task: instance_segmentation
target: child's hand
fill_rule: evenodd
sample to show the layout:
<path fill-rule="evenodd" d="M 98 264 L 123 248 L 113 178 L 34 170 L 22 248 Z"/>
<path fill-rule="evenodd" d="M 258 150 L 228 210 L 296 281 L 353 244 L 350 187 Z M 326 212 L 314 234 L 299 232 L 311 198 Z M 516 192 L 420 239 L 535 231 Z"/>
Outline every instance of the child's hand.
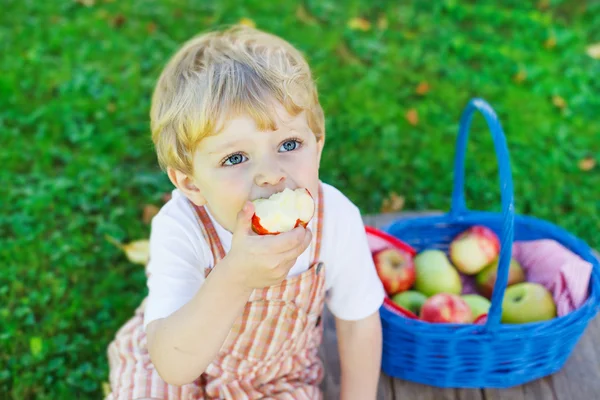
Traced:
<path fill-rule="evenodd" d="M 261 288 L 278 284 L 286 278 L 289 271 L 295 263 L 298 256 L 302 254 L 310 244 L 312 239 L 312 232 L 302 227 L 298 227 L 290 231 L 276 235 L 257 235 L 252 229 L 252 216 L 255 208 L 251 202 L 246 202 L 245 206 L 238 214 L 235 228 L 233 234 L 231 251 L 225 256 L 233 266 L 232 270 L 236 277 L 241 279 L 241 283 L 248 288 Z"/>

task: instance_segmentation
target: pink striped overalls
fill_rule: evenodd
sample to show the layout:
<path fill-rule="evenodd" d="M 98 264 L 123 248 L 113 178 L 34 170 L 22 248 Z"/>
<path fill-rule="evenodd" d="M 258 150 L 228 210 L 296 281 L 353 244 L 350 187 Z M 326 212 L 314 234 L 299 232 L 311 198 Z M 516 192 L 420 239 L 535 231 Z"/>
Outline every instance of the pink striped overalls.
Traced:
<path fill-rule="evenodd" d="M 325 298 L 325 266 L 319 259 L 323 218 L 322 188 L 320 184 L 316 205 L 316 230 L 311 249 L 312 260 L 309 270 L 284 280 L 280 285 L 254 290 L 242 314 L 237 319 L 215 359 L 195 382 L 180 387 L 169 385 L 161 379 L 152 364 L 147 350 L 146 336 L 143 326 L 144 300 L 133 316 L 117 333 L 115 339 L 108 347 L 111 393 L 106 400 L 131 400 L 140 398 L 177 399 L 319 399 L 323 397 L 318 387 L 323 377 L 323 367 L 317 353 L 322 337 L 321 315 Z M 204 236 L 210 246 L 216 265 L 225 255 L 222 245 L 208 214 L 203 207 L 194 206 Z M 206 267 L 205 274 L 209 274 L 211 269 Z"/>

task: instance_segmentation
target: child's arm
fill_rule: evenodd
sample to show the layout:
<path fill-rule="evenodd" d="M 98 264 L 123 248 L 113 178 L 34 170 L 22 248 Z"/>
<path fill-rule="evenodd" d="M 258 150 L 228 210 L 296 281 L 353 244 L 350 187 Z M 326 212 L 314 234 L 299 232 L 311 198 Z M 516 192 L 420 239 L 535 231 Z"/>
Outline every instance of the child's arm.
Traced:
<path fill-rule="evenodd" d="M 168 317 L 150 322 L 147 327 L 148 348 L 153 363 L 162 379 L 169 384 L 178 385 L 189 383 L 197 379 L 217 354 L 235 320 L 241 313 L 253 289 L 236 282 L 234 267 L 226 256 L 206 279 L 201 288 L 188 303 Z"/>
<path fill-rule="evenodd" d="M 252 203 L 248 202 L 246 207 L 239 213 L 234 232 L 230 251 L 214 268 L 194 295 L 189 301 L 167 317 L 151 321 L 146 328 L 149 353 L 153 364 L 162 379 L 169 384 L 180 385 L 193 382 L 201 375 L 216 356 L 236 319 L 241 314 L 248 299 L 254 288 L 261 288 L 277 284 L 285 278 L 297 259 L 310 245 L 312 238 L 310 230 L 299 227 L 291 231 L 275 235 L 258 236 L 251 231 L 251 220 L 254 209 Z"/>
<path fill-rule="evenodd" d="M 376 399 L 380 370 L 382 346 L 382 337 L 379 311 L 361 320 L 352 321 L 335 318 L 341 367 L 341 400 L 348 400 L 352 399 L 363 400 Z"/>

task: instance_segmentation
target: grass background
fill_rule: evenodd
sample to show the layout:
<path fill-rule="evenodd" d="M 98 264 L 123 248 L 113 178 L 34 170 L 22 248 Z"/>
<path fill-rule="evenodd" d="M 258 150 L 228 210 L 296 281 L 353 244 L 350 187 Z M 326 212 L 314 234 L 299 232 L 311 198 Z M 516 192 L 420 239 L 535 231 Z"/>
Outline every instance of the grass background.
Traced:
<path fill-rule="evenodd" d="M 129 317 L 146 293 L 143 267 L 129 263 L 120 250 L 105 240 L 107 234 L 124 241 L 148 237 L 149 227 L 141 218 L 143 204 L 162 205 L 161 196 L 172 188 L 158 168 L 149 136 L 148 119 L 150 93 L 162 66 L 179 44 L 200 31 L 248 18 L 261 28 L 283 36 L 305 52 L 315 72 L 327 118 L 327 142 L 322 163 L 322 179 L 344 191 L 366 214 L 379 211 L 392 192 L 404 197 L 408 209 L 449 209 L 454 144 L 460 112 L 471 97 L 482 96 L 494 106 L 506 132 L 512 163 L 517 211 L 549 220 L 579 235 L 595 247 L 600 247 L 600 170 L 595 163 L 600 163 L 600 62 L 586 55 L 585 47 L 600 40 L 600 2 L 542 0 L 538 2 L 502 1 L 357 1 L 307 0 L 303 2 L 222 1 L 216 2 L 158 1 L 59 1 L 5 0 L 0 18 L 0 163 L 1 201 L 0 228 L 0 399 L 77 399 L 101 397 L 107 375 L 106 346 L 117 330 Z M 467 194 L 471 208 L 499 210 L 499 194 L 493 146 L 482 117 L 475 120 L 468 147 Z M 359 16 L 365 20 L 357 25 L 348 22 Z"/>

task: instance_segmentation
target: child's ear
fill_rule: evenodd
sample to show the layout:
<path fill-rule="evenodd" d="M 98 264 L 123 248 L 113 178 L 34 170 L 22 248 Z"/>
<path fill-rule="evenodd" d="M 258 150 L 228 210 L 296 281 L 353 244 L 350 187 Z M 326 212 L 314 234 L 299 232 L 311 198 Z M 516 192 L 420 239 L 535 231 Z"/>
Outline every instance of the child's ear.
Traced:
<path fill-rule="evenodd" d="M 323 149 L 325 142 L 325 135 L 322 136 L 322 137 L 317 140 L 317 152 L 318 150 L 317 160 L 320 167 L 320 162 Z"/>
<path fill-rule="evenodd" d="M 203 206 L 206 202 L 206 201 L 197 185 L 194 183 L 193 179 L 184 173 L 171 167 L 167 167 L 167 173 L 169 178 L 174 185 L 191 201 L 198 206 Z"/>

